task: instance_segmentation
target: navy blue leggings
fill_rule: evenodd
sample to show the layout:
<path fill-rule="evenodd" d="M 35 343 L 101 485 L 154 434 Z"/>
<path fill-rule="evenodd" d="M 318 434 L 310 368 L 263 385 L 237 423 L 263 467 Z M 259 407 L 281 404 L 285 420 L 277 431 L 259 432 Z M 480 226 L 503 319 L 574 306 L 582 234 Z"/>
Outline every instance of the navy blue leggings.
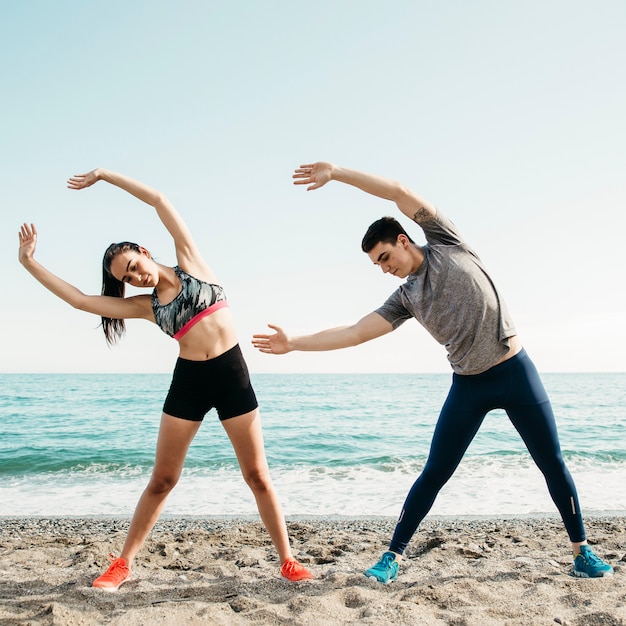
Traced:
<path fill-rule="evenodd" d="M 515 356 L 481 374 L 471 376 L 454 374 L 451 388 L 436 425 L 428 458 L 422 472 L 411 488 L 405 502 L 390 545 L 391 550 L 401 555 L 420 523 L 431 508 L 438 493 L 453 474 L 478 430 L 487 412 L 494 409 L 504 409 L 523 440 L 533 459 L 544 476 L 551 496 L 560 513 L 571 542 L 585 541 L 585 531 L 574 482 L 562 458 L 555 420 L 549 399 L 533 363 L 523 349 Z"/>

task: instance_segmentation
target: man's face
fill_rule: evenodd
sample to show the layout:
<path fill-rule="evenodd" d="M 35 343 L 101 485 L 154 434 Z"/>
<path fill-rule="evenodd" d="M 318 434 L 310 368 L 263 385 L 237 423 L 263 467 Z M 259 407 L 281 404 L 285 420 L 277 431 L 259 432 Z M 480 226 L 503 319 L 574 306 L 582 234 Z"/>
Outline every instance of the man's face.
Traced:
<path fill-rule="evenodd" d="M 406 236 L 401 234 L 395 243 L 384 242 L 380 242 L 367 254 L 374 264 L 379 266 L 384 273 L 388 273 L 399 278 L 405 278 L 414 271 L 415 260 L 411 254 L 410 249 L 411 245 Z"/>

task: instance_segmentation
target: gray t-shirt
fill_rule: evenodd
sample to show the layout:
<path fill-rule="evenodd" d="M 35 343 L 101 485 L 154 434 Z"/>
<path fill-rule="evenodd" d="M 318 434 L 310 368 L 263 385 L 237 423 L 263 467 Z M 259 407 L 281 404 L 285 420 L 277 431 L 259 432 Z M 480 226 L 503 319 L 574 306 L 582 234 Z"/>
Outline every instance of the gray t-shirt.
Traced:
<path fill-rule="evenodd" d="M 455 373 L 466 375 L 482 373 L 491 367 L 505 355 L 509 347 L 509 338 L 516 335 L 515 328 L 502 298 L 475 252 L 464 242 L 453 223 L 438 211 L 436 217 L 420 225 L 426 236 L 427 244 L 422 248 L 425 258 L 417 272 L 408 276 L 406 282 L 396 290 L 376 312 L 396 328 L 412 316 L 418 320 L 435 339 L 448 350 L 448 359 Z"/>

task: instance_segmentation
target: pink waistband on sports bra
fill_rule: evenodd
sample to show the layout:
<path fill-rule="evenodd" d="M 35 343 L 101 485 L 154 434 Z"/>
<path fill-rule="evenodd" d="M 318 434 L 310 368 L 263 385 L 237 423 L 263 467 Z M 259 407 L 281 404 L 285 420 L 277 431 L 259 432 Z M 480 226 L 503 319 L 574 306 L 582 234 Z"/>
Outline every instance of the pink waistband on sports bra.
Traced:
<path fill-rule="evenodd" d="M 173 339 L 179 340 L 196 324 L 202 319 L 220 309 L 228 306 L 227 300 L 220 300 L 202 311 L 196 315 L 183 326 L 177 333 L 173 335 Z"/>

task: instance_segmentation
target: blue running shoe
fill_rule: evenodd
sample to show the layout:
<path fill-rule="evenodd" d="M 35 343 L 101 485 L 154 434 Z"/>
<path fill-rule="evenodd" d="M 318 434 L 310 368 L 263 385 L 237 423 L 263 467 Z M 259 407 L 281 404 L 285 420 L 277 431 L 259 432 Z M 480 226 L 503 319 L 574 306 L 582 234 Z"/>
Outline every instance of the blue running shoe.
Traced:
<path fill-rule="evenodd" d="M 396 558 L 396 554 L 390 551 L 386 551 L 375 565 L 364 572 L 365 576 L 370 577 L 374 577 L 379 583 L 388 584 L 396 580 L 399 568 L 399 564 Z"/>
<path fill-rule="evenodd" d="M 585 578 L 594 578 L 599 577 L 612 576 L 614 572 L 612 567 L 597 556 L 593 551 L 590 546 L 584 544 L 580 546 L 581 552 L 574 558 L 574 568 L 573 572 L 574 576 Z"/>

